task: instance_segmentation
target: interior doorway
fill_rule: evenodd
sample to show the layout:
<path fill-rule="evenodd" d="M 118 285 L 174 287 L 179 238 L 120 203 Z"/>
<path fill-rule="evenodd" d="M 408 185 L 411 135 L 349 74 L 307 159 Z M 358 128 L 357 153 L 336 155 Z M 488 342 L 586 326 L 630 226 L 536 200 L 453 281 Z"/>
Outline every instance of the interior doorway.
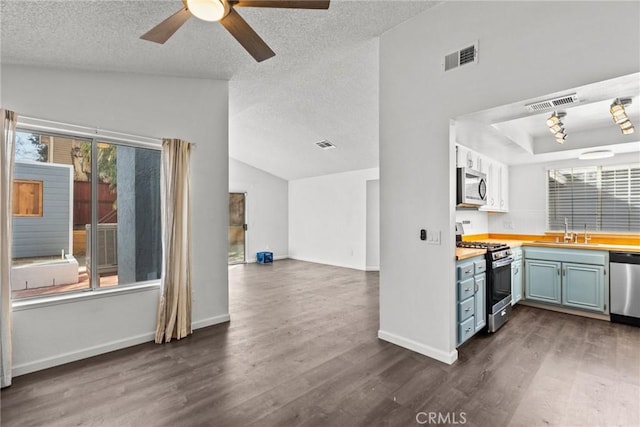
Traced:
<path fill-rule="evenodd" d="M 238 264 L 246 262 L 246 233 L 247 229 L 246 218 L 246 193 L 229 193 L 229 216 L 228 239 L 228 264 Z"/>

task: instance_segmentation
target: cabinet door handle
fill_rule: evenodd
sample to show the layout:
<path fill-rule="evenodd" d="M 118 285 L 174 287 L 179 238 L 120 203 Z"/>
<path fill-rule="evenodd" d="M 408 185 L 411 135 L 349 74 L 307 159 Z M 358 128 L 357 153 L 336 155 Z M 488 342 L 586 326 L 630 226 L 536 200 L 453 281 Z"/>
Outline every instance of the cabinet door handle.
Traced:
<path fill-rule="evenodd" d="M 560 276 L 560 269 L 558 266 L 557 271 L 558 276 Z"/>
<path fill-rule="evenodd" d="M 467 332 L 467 333 L 471 331 L 471 328 L 470 327 L 466 329 L 465 332 Z"/>
<path fill-rule="evenodd" d="M 465 288 L 465 292 L 467 292 L 471 291 L 471 288 Z"/>
<path fill-rule="evenodd" d="M 472 309 L 469 307 L 465 309 L 465 312 L 468 312 Z"/>
<path fill-rule="evenodd" d="M 471 270 L 467 270 L 463 273 L 466 274 L 470 274 L 471 272 Z"/>
<path fill-rule="evenodd" d="M 562 275 L 565 276 L 566 276 L 566 268 L 563 268 L 562 271 Z"/>

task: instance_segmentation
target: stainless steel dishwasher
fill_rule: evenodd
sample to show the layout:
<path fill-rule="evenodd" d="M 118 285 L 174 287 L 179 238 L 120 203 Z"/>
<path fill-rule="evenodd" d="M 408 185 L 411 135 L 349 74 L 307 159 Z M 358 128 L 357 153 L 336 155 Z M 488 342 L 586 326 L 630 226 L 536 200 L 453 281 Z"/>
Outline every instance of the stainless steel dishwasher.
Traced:
<path fill-rule="evenodd" d="M 612 322 L 616 322 L 640 326 L 640 253 L 620 252 L 610 252 L 610 313 Z"/>

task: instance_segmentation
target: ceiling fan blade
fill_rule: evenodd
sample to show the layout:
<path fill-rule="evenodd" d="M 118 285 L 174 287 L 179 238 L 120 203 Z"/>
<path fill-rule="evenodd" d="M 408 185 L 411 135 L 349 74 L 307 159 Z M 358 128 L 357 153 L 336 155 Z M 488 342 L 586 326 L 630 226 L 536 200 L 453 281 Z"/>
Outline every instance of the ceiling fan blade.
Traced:
<path fill-rule="evenodd" d="M 251 7 L 274 8 L 285 8 L 308 9 L 329 9 L 330 0 L 230 0 L 228 3 L 234 7 Z"/>
<path fill-rule="evenodd" d="M 185 7 L 165 20 L 139 38 L 161 44 L 164 44 L 187 20 L 193 15 Z"/>
<path fill-rule="evenodd" d="M 236 39 L 254 58 L 257 62 L 261 62 L 276 55 L 260 37 L 232 7 L 229 14 L 220 21 L 220 22 Z"/>

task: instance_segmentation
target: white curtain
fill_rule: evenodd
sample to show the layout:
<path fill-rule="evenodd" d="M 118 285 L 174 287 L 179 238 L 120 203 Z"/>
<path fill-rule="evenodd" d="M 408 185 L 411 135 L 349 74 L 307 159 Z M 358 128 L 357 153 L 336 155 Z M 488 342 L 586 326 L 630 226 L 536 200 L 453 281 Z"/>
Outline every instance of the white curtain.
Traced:
<path fill-rule="evenodd" d="M 191 271 L 190 238 L 191 233 L 190 220 L 189 178 L 190 174 L 190 143 L 177 139 L 164 139 L 162 147 L 161 189 L 163 264 L 161 282 L 161 294 L 158 311 L 155 342 L 160 343 L 185 337 L 192 333 L 191 320 Z"/>
<path fill-rule="evenodd" d="M 15 133 L 17 114 L 8 110 L 0 109 L 0 113 L 2 120 L 0 124 L 0 301 L 0 362 L 1 388 L 11 385 L 12 354 L 11 333 L 11 288 L 10 279 L 12 256 L 12 190 L 14 155 Z"/>

